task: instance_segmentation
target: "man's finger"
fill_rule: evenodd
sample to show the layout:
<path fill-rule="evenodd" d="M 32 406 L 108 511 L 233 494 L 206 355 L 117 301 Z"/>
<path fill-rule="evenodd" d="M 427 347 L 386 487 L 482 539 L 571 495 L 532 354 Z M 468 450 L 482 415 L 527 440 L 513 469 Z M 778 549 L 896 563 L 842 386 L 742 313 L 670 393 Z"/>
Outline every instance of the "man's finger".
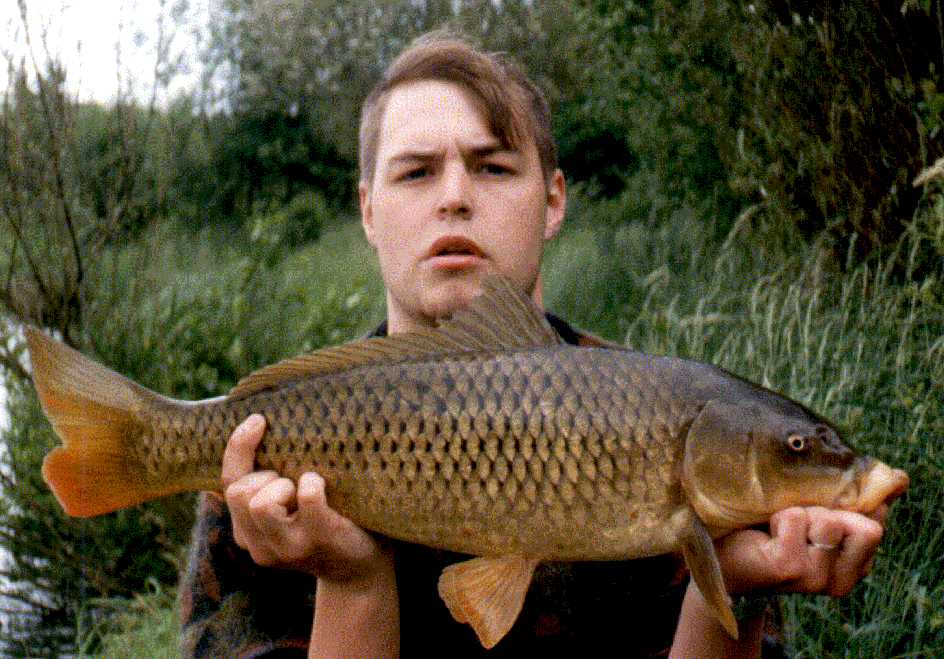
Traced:
<path fill-rule="evenodd" d="M 313 522 L 312 516 L 322 508 L 327 507 L 324 478 L 315 472 L 304 472 L 298 480 L 297 497 L 300 515 L 300 521 Z"/>
<path fill-rule="evenodd" d="M 883 526 L 871 518 L 853 513 L 846 513 L 842 515 L 845 526 L 845 535 L 840 552 L 835 562 L 830 592 L 834 596 L 844 596 L 850 593 L 855 585 L 868 570 L 883 535 Z"/>
<path fill-rule="evenodd" d="M 810 523 L 808 533 L 808 542 L 815 549 L 827 551 L 834 551 L 840 549 L 847 532 L 847 520 L 840 516 L 834 515 L 828 510 L 824 508 L 812 507 L 809 511 Z"/>
<path fill-rule="evenodd" d="M 276 471 L 262 471 L 252 472 L 242 477 L 228 486 L 224 491 L 224 498 L 229 508 L 248 508 L 249 503 L 258 492 L 280 477 Z"/>
<path fill-rule="evenodd" d="M 327 501 L 325 480 L 316 472 L 307 472 L 300 477 L 298 483 L 298 512 L 295 522 L 296 527 L 304 533 L 316 534 L 326 542 L 333 545 L 334 550 L 349 560 L 360 560 L 372 553 L 374 545 L 373 541 L 367 533 L 348 519 L 330 507 Z"/>
<path fill-rule="evenodd" d="M 251 514 L 257 518 L 257 523 L 261 526 L 284 525 L 290 513 L 294 511 L 295 505 L 295 484 L 288 478 L 277 478 L 256 492 L 249 502 L 248 507 Z"/>
<path fill-rule="evenodd" d="M 805 544 L 810 521 L 807 511 L 800 507 L 792 507 L 777 512 L 772 515 L 769 524 L 772 537 L 780 539 L 793 546 L 801 543 Z"/>
<path fill-rule="evenodd" d="M 329 507 L 326 496 L 326 485 L 324 479 L 318 474 L 314 472 L 306 472 L 299 478 L 296 495 L 297 499 L 298 510 L 295 522 L 297 526 L 313 536 L 324 538 L 334 538 L 339 530 L 340 521 L 345 519 Z"/>
<path fill-rule="evenodd" d="M 253 414 L 240 424 L 232 433 L 224 451 L 221 478 L 224 491 L 235 481 L 253 471 L 255 463 L 255 452 L 264 434 L 266 423 L 265 418 L 259 414 Z"/>
<path fill-rule="evenodd" d="M 224 499 L 231 515 L 234 537 L 238 546 L 247 548 L 248 541 L 247 534 L 253 534 L 256 530 L 256 526 L 249 508 L 249 503 L 258 491 L 263 488 L 269 483 L 279 478 L 278 474 L 273 471 L 264 471 L 262 472 L 254 472 L 244 476 L 227 487 L 224 492 Z"/>

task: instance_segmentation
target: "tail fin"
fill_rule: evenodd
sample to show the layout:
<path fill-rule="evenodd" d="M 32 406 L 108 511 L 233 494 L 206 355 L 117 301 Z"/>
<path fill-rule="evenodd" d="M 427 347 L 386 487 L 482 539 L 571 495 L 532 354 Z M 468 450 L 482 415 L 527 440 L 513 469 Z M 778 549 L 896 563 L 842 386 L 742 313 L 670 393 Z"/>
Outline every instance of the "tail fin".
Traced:
<path fill-rule="evenodd" d="M 33 370 L 33 378 L 43 409 L 63 443 L 63 447 L 54 449 L 44 460 L 42 474 L 66 513 L 73 516 L 90 517 L 133 505 L 165 494 L 148 485 L 147 473 L 132 449 L 145 430 L 138 421 L 141 410 L 160 397 L 147 389 L 87 358 L 78 352 L 32 328 L 26 328 L 26 334 Z"/>

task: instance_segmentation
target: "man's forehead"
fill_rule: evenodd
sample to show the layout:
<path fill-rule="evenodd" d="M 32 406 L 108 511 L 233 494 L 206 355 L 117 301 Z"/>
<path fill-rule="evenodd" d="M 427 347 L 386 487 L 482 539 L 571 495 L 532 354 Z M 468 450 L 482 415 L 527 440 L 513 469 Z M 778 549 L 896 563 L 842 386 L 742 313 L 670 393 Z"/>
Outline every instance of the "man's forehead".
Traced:
<path fill-rule="evenodd" d="M 404 152 L 423 153 L 440 152 L 447 143 L 458 142 L 463 150 L 479 152 L 503 150 L 518 151 L 513 146 L 503 145 L 497 136 L 492 132 L 482 107 L 472 94 L 457 84 L 431 80 L 424 80 L 399 85 L 390 91 L 381 123 L 378 147 L 383 159 L 397 157 Z"/>

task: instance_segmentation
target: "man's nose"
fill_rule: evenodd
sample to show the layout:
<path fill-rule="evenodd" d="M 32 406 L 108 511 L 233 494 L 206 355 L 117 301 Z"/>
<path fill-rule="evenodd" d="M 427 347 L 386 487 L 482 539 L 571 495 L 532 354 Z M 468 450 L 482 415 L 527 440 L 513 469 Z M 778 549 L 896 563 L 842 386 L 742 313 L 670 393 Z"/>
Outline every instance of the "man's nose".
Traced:
<path fill-rule="evenodd" d="M 469 173 L 463 163 L 449 163 L 444 169 L 441 181 L 442 188 L 439 203 L 438 214 L 443 217 L 468 217 L 473 210 L 471 184 L 471 179 Z"/>

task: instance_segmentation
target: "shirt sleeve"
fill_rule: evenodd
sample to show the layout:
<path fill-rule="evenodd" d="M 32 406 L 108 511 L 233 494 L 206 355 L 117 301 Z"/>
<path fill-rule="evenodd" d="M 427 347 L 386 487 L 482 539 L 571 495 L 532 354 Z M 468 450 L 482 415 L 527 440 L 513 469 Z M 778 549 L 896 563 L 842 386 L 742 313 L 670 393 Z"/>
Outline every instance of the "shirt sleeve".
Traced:
<path fill-rule="evenodd" d="M 303 657 L 307 655 L 313 613 L 314 577 L 295 572 L 260 567 L 254 563 L 248 553 L 237 546 L 233 538 L 231 518 L 224 502 L 213 494 L 201 493 L 187 566 L 181 577 L 178 590 L 181 625 L 181 657 Z"/>

